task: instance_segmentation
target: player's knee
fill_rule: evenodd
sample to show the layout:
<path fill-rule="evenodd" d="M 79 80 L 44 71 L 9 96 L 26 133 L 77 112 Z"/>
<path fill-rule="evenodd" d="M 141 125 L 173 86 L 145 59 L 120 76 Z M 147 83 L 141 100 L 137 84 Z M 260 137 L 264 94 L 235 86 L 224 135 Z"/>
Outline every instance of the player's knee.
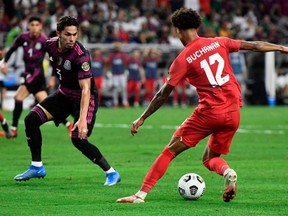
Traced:
<path fill-rule="evenodd" d="M 32 129 L 36 127 L 40 127 L 43 123 L 44 122 L 41 118 L 37 112 L 33 111 L 31 111 L 25 118 L 24 120 L 26 129 L 31 129 L 32 127 Z"/>

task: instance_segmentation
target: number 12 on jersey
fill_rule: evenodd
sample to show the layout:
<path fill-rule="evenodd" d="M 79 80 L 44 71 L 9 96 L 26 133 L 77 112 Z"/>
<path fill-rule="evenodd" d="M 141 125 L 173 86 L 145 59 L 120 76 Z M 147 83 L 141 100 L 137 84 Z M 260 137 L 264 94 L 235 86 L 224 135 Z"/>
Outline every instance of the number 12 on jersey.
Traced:
<path fill-rule="evenodd" d="M 225 64 L 224 60 L 219 53 L 212 54 L 214 55 L 209 56 L 209 62 L 205 59 L 200 62 L 200 65 L 203 70 L 204 70 L 207 77 L 212 87 L 220 86 L 224 84 L 229 81 L 230 77 L 229 74 L 228 74 L 223 77 L 222 78 L 222 73 L 224 68 L 224 64 Z M 210 66 L 214 64 L 216 63 L 214 62 L 218 62 L 218 66 L 216 71 L 216 75 L 214 76 L 213 74 Z"/>

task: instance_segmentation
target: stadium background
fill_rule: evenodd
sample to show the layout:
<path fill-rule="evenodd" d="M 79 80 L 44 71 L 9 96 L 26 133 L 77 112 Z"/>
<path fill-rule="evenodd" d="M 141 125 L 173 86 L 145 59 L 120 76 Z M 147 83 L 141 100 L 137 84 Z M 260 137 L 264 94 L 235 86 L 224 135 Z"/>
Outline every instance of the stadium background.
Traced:
<path fill-rule="evenodd" d="M 173 59 L 183 47 L 177 38 L 174 30 L 171 26 L 169 18 L 172 12 L 181 7 L 190 7 L 198 11 L 203 16 L 203 24 L 199 30 L 199 36 L 224 36 L 237 39 L 254 40 L 261 40 L 281 44 L 287 44 L 288 28 L 288 2 L 284 0 L 256 0 L 252 1 L 246 0 L 227 1 L 219 0 L 119 0 L 114 1 L 108 0 L 2 0 L 0 4 L 0 44 L 9 48 L 17 35 L 22 31 L 27 30 L 27 20 L 31 14 L 39 14 L 44 21 L 44 33 L 51 37 L 55 35 L 56 23 L 59 17 L 63 15 L 71 15 L 78 18 L 80 25 L 80 35 L 79 40 L 90 50 L 97 47 L 102 48 L 103 54 L 108 54 L 111 50 L 115 41 L 121 41 L 123 51 L 129 54 L 132 49 L 137 48 L 143 50 L 156 47 L 161 54 L 158 74 L 160 87 L 161 83 L 161 77 L 167 76 L 169 66 Z M 246 105 L 264 105 L 269 104 L 269 94 L 267 84 L 274 82 L 276 105 L 288 104 L 288 57 L 276 53 L 275 60 L 275 79 L 265 78 L 266 56 L 260 53 L 244 53 L 247 67 L 247 73 L 245 79 L 245 88 L 244 97 Z M 8 75 L 4 78 L 8 88 L 14 90 L 18 83 L 18 76 L 23 70 L 23 63 L 21 59 L 21 50 L 19 50 L 10 61 L 10 70 Z M 109 102 L 104 106 L 109 106 L 110 88 L 109 72 L 105 78 L 103 95 Z M 188 104 L 194 105 L 197 100 L 195 93 L 192 88 L 188 88 L 186 92 L 188 96 Z M 6 109 L 11 109 L 13 92 L 7 93 Z M 25 107 L 30 106 L 31 100 L 24 103 Z M 271 72 L 274 73 L 274 67 Z"/>
<path fill-rule="evenodd" d="M 287 153 L 288 147 L 286 138 L 288 131 L 287 106 L 277 106 L 273 108 L 265 106 L 247 106 L 242 109 L 241 125 L 235 136 L 230 154 L 226 158 L 239 173 L 238 190 L 237 199 L 228 205 L 222 201 L 222 191 L 223 179 L 213 173 L 207 171 L 200 161 L 206 139 L 195 149 L 185 152 L 174 161 L 165 176 L 155 187 L 144 205 L 122 205 L 115 202 L 117 198 L 134 193 L 138 188 L 147 169 L 168 140 L 175 129 L 193 108 L 182 109 L 167 106 L 159 110 L 154 117 L 148 120 L 137 136 L 133 137 L 129 134 L 130 123 L 143 111 L 143 107 L 132 109 L 99 109 L 96 125 L 91 137 L 115 167 L 121 172 L 122 180 L 118 186 L 109 188 L 103 187 L 103 174 L 72 147 L 65 127 L 56 128 L 51 122 L 43 126 L 43 156 L 48 173 L 46 179 L 17 183 L 13 179 L 16 173 L 26 167 L 30 161 L 29 152 L 26 142 L 25 130 L 23 120 L 19 125 L 18 139 L 1 139 L 0 147 L 0 215 L 103 215 L 135 215 L 139 216 L 144 215 L 211 215 L 215 216 L 230 215 L 244 216 L 251 215 L 271 216 L 288 214 L 287 197 Z M 287 1 L 270 0 L 262 1 L 254 0 L 239 1 L 203 1 L 211 7 L 206 19 L 211 21 L 214 16 L 219 20 L 214 23 L 219 26 L 221 20 L 229 21 L 228 27 L 234 31 L 231 22 L 237 8 L 241 10 L 240 20 L 245 20 L 247 12 L 252 8 L 257 19 L 257 26 L 264 25 L 264 15 L 268 13 L 271 20 L 268 26 L 277 28 L 273 34 L 278 40 L 267 39 L 267 28 L 262 40 L 287 44 Z M 47 1 L 22 0 L 22 7 L 16 1 L 13 9 L 11 0 L 1 0 L 1 15 L 6 12 L 5 16 L 0 16 L 1 43 L 6 43 L 8 34 L 20 28 L 24 30 L 28 15 L 35 11 L 40 13 L 49 24 L 61 2 Z M 177 181 L 186 172 L 198 172 L 205 180 L 207 189 L 203 197 L 196 202 L 185 202 L 177 193 Z M 86 1 L 79 0 L 74 2 L 75 10 L 91 10 L 93 2 L 104 8 L 108 3 L 118 7 L 110 11 L 116 15 L 121 7 L 129 14 L 129 4 L 136 3 L 141 10 L 141 17 L 146 9 L 153 10 L 153 17 L 161 7 L 156 5 L 157 1 Z M 131 42 L 124 43 L 123 50 L 127 51 L 134 46 L 144 48 L 148 46 L 157 47 L 163 52 L 162 59 L 164 71 L 179 48 L 173 43 L 158 43 L 149 41 L 149 43 Z M 264 70 L 264 55 L 258 61 L 256 57 L 246 56 L 246 61 L 254 63 L 248 70 L 250 76 L 256 73 L 263 88 Z M 285 56 L 276 55 L 276 70 L 280 78 L 285 78 L 287 61 Z M 185 2 L 170 0 L 168 6 L 164 0 L 165 7 L 172 11 Z M 108 52 L 113 44 L 88 41 L 85 45 L 94 46 L 103 46 Z M 73 1 L 61 1 L 63 5 L 61 15 L 67 12 Z M 259 93 L 263 92 L 258 89 L 251 94 L 250 104 L 259 97 Z M 12 112 L 4 110 L 5 117 L 11 122 Z M 14 16 L 21 18 L 16 26 L 12 21 Z M 89 12 L 89 25 L 93 24 L 93 14 Z M 101 38 L 105 36 L 104 28 L 99 28 Z M 52 26 L 46 25 L 45 31 L 50 32 Z M 197 1 L 192 1 L 193 8 L 197 9 Z M 22 115 L 22 119 L 28 114 L 26 109 Z M 206 32 L 216 34 L 208 27 Z M 266 96 L 264 91 L 264 104 L 266 104 Z M 169 38 L 176 39 L 169 34 Z M 250 86 L 257 86 L 250 82 Z M 38 5 L 33 7 L 30 3 Z M 179 43 L 178 39 L 172 41 Z"/>

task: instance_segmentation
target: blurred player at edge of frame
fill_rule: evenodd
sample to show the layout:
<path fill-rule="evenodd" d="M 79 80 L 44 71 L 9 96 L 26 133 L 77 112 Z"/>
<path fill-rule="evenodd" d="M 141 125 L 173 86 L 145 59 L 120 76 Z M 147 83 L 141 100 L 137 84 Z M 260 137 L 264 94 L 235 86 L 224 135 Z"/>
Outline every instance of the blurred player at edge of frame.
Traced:
<path fill-rule="evenodd" d="M 23 100 L 27 98 L 31 93 L 38 102 L 40 102 L 47 97 L 46 84 L 46 79 L 44 74 L 43 65 L 43 61 L 46 52 L 45 45 L 47 38 L 42 32 L 42 21 L 40 17 L 36 16 L 31 16 L 28 21 L 28 26 L 29 30 L 20 34 L 15 40 L 11 48 L 7 52 L 5 56 L 3 65 L 2 69 L 1 69 L 3 73 L 7 73 L 8 67 L 7 63 L 11 56 L 19 47 L 23 47 L 23 58 L 25 65 L 25 71 L 21 75 L 21 83 L 16 92 L 16 95 L 14 96 L 15 104 L 13 112 L 13 118 L 11 128 L 11 137 L 17 137 L 17 129 L 20 117 L 23 110 Z M 63 124 L 67 127 L 68 131 L 72 129 L 72 124 L 64 119 Z"/>
<path fill-rule="evenodd" d="M 242 100 L 240 87 L 234 75 L 229 58 L 229 53 L 241 50 L 248 50 L 261 52 L 278 51 L 288 54 L 288 47 L 283 46 L 260 41 L 250 41 L 234 40 L 223 37 L 209 38 L 199 37 L 197 31 L 202 21 L 198 13 L 191 9 L 181 8 L 174 12 L 171 18 L 172 24 L 176 29 L 179 38 L 185 47 L 173 62 L 169 70 L 170 76 L 168 80 L 155 95 L 151 102 L 141 116 L 132 123 L 131 130 L 132 135 L 136 134 L 140 126 L 143 125 L 144 121 L 164 104 L 170 94 L 179 82 L 184 79 L 192 85 L 196 87 L 199 98 L 199 104 L 193 112 L 174 133 L 170 141 L 154 162 L 146 175 L 139 191 L 135 194 L 127 197 L 120 198 L 115 202 L 124 203 L 143 203 L 146 196 L 158 181 L 165 173 L 171 161 L 178 155 L 189 148 L 194 147 L 202 140 L 209 135 L 210 137 L 204 151 L 202 159 L 203 164 L 207 169 L 216 173 L 224 177 L 225 187 L 223 195 L 223 201 L 230 202 L 236 195 L 236 190 L 237 174 L 220 155 L 224 154 L 228 154 L 233 137 L 239 127 L 240 115 L 240 108 L 242 105 Z"/>
<path fill-rule="evenodd" d="M 25 127 L 26 135 L 32 158 L 32 163 L 26 171 L 13 177 L 17 181 L 24 181 L 33 178 L 41 178 L 45 177 L 46 173 L 41 156 L 42 139 L 40 126 L 49 121 L 53 120 L 57 126 L 66 118 L 71 115 L 74 117 L 74 124 L 72 129 L 71 140 L 73 144 L 78 150 L 95 164 L 96 164 L 105 172 L 106 176 L 105 186 L 111 186 L 117 184 L 121 179 L 119 173 L 113 169 L 97 147 L 88 141 L 88 138 L 92 132 L 96 118 L 96 114 L 98 107 L 98 99 L 97 92 L 91 70 L 91 62 L 89 53 L 80 42 L 77 41 L 79 27 L 79 23 L 75 18 L 68 16 L 62 16 L 57 23 L 57 36 L 46 41 L 46 49 L 49 55 L 49 60 L 54 72 L 58 79 L 60 84 L 56 92 L 50 95 L 32 109 L 29 114 L 25 117 Z"/>

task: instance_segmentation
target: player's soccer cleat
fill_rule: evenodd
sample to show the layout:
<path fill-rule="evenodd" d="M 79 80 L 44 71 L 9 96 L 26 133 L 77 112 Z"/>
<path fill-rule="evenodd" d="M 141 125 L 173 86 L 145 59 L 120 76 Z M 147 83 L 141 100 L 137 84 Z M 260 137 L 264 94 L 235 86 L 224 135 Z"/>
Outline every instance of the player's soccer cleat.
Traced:
<path fill-rule="evenodd" d="M 235 198 L 236 194 L 236 189 L 237 177 L 237 173 L 232 169 L 231 168 L 225 176 L 224 175 L 225 181 L 224 179 L 226 189 L 225 190 L 223 194 L 223 201 L 225 202 L 229 202 Z"/>
<path fill-rule="evenodd" d="M 46 176 L 46 172 L 44 166 L 38 167 L 36 167 L 32 165 L 30 165 L 28 169 L 23 173 L 19 174 L 14 177 L 14 180 L 19 181 L 24 181 L 28 180 L 32 178 L 44 178 Z"/>
<path fill-rule="evenodd" d="M 108 174 L 106 174 L 106 183 L 105 181 L 104 186 L 112 186 L 120 182 L 121 180 L 120 174 L 116 171 L 114 172 L 112 172 Z"/>
<path fill-rule="evenodd" d="M 141 198 L 135 195 L 131 195 L 131 196 L 120 198 L 116 200 L 116 202 L 121 203 L 143 203 L 145 202 L 144 199 Z"/>
<path fill-rule="evenodd" d="M 17 136 L 17 130 L 15 129 L 11 129 L 10 134 L 11 134 L 11 138 L 16 138 Z"/>
<path fill-rule="evenodd" d="M 10 138 L 11 136 L 10 130 L 8 125 L 6 121 L 5 121 L 4 125 L 2 122 L 1 125 L 3 129 L 3 133 L 0 134 L 1 138 L 2 137 Z"/>

